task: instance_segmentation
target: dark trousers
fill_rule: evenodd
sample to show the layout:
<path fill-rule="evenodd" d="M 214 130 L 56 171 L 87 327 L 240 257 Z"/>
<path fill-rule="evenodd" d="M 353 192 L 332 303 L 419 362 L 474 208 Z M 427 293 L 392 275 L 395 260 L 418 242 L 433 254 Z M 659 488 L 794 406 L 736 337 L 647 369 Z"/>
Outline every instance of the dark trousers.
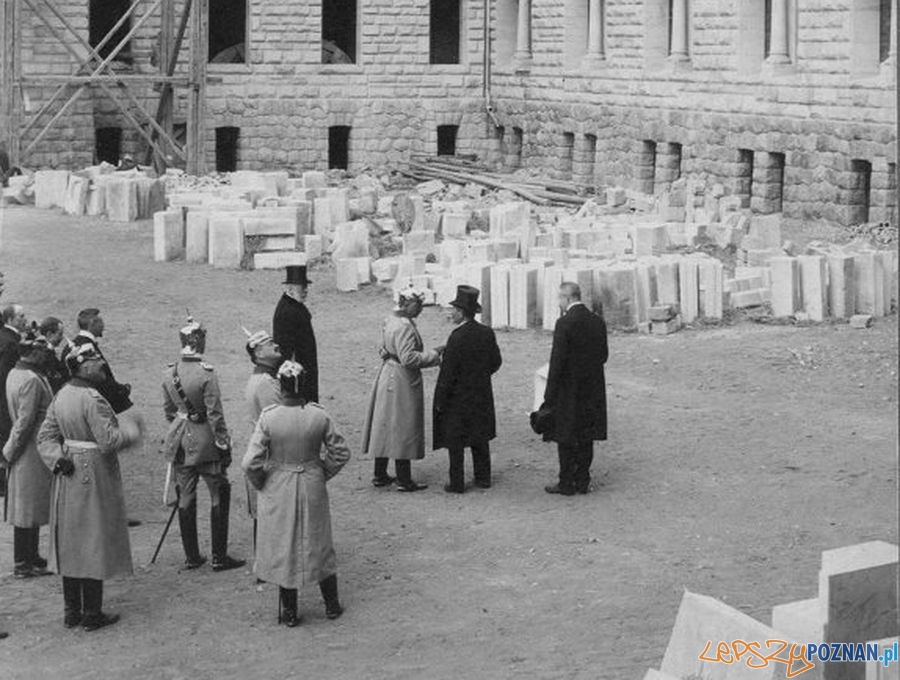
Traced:
<path fill-rule="evenodd" d="M 103 581 L 94 579 L 63 577 L 63 589 L 66 616 L 75 616 L 96 617 L 101 615 L 103 599 Z"/>
<path fill-rule="evenodd" d="M 561 488 L 582 491 L 587 491 L 590 484 L 590 469 L 593 459 L 593 441 L 565 443 L 558 443 L 559 469 L 559 484 Z"/>
<path fill-rule="evenodd" d="M 394 463 L 395 474 L 398 481 L 402 484 L 407 484 L 412 482 L 411 475 L 411 461 L 396 459 Z M 376 457 L 374 464 L 374 477 L 382 479 L 388 476 L 388 458 Z"/>
<path fill-rule="evenodd" d="M 491 463 L 489 442 L 485 441 L 471 446 L 473 470 L 473 475 L 476 483 L 483 486 L 489 486 L 491 482 Z M 463 489 L 465 485 L 464 474 L 464 446 L 452 446 L 448 447 L 449 455 L 449 468 L 450 486 L 459 489 Z"/>
<path fill-rule="evenodd" d="M 223 487 L 231 487 L 227 474 L 222 468 L 221 463 L 217 462 L 209 462 L 196 465 L 176 464 L 174 470 L 179 492 L 179 507 L 184 510 L 196 505 L 198 480 L 202 478 L 209 490 L 212 507 L 217 507 L 220 503 Z"/>

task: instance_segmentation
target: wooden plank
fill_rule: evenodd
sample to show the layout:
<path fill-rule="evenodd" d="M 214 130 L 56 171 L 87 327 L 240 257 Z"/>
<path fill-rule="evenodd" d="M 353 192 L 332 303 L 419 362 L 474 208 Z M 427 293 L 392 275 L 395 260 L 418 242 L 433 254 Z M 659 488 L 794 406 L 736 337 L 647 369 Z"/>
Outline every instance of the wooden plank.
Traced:
<path fill-rule="evenodd" d="M 190 70 L 192 83 L 188 99 L 187 144 L 187 173 L 198 176 L 206 174 L 205 145 L 205 130 L 204 121 L 205 113 L 206 75 L 208 55 L 208 0 L 193 0 L 191 22 L 191 49 Z"/>

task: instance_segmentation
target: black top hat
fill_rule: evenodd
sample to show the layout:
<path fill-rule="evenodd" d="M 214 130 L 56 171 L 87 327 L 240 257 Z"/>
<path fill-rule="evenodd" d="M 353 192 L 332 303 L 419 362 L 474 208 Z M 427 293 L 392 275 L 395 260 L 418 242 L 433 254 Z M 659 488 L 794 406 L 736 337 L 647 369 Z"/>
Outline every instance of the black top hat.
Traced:
<path fill-rule="evenodd" d="M 282 283 L 286 284 L 307 285 L 312 282 L 307 278 L 307 269 L 306 265 L 288 265 L 286 268 L 286 280 Z"/>
<path fill-rule="evenodd" d="M 451 305 L 460 309 L 464 312 L 472 316 L 482 311 L 481 305 L 478 303 L 479 289 L 468 285 L 458 285 L 456 299 L 450 302 Z"/>

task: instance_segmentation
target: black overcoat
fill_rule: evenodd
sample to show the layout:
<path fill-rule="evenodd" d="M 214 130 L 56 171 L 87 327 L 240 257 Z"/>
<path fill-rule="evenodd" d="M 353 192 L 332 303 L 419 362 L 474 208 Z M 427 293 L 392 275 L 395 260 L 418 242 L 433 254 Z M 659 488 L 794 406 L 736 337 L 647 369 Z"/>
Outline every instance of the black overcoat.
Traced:
<path fill-rule="evenodd" d="M 92 345 L 94 349 L 103 360 L 106 368 L 106 377 L 103 382 L 96 386 L 97 391 L 102 395 L 113 409 L 114 413 L 118 414 L 127 410 L 133 406 L 130 396 L 131 387 L 118 382 L 115 378 L 108 362 L 105 358 L 96 341 L 87 336 L 79 334 L 72 339 L 70 350 L 87 344 Z M 63 357 L 64 362 L 68 350 Z"/>
<path fill-rule="evenodd" d="M 15 366 L 20 356 L 19 347 L 21 337 L 17 332 L 6 326 L 0 326 L 0 446 L 6 443 L 11 431 L 12 423 L 8 408 L 6 394 L 6 380 L 10 372 Z"/>
<path fill-rule="evenodd" d="M 319 402 L 317 348 L 309 310 L 304 304 L 284 294 L 277 304 L 273 319 L 273 339 L 279 346 L 284 357 L 298 362 L 307 370 L 306 383 L 308 401 Z"/>
<path fill-rule="evenodd" d="M 555 324 L 548 378 L 543 403 L 553 413 L 553 431 L 544 435 L 545 440 L 569 444 L 607 439 L 607 422 L 604 365 L 608 357 L 607 332 L 604 320 L 582 304 L 575 304 Z"/>
<path fill-rule="evenodd" d="M 470 446 L 487 442 L 496 436 L 495 412 L 491 376 L 501 367 L 502 359 L 493 330 L 473 320 L 469 320 L 452 331 L 443 354 L 433 402 L 433 449 L 455 446 Z"/>

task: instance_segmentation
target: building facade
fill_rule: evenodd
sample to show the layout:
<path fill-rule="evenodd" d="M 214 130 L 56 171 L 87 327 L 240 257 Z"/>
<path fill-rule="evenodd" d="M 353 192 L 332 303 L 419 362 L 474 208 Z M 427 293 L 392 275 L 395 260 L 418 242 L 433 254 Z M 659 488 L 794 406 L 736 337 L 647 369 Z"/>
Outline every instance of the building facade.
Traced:
<path fill-rule="evenodd" d="M 351 170 L 407 159 L 411 153 L 475 153 L 511 168 L 528 166 L 556 178 L 596 187 L 621 185 L 659 193 L 680 176 L 719 182 L 757 212 L 778 212 L 797 219 L 825 219 L 844 224 L 896 218 L 895 0 L 319 0 L 210 0 L 204 146 L 209 170 L 346 167 Z M 92 84 L 34 150 L 30 165 L 77 165 L 139 149 L 144 144 L 112 104 L 109 95 Z M 21 73 L 72 73 L 72 56 L 21 6 Z M 88 42 L 95 45 L 129 4 L 126 0 L 57 3 Z M 113 62 L 122 74 L 158 72 L 159 18 L 152 13 Z M 26 77 L 24 91 L 32 111 L 39 109 L 59 86 Z M 177 136 L 187 113 L 182 89 L 174 107 Z M 151 110 L 158 93 L 148 88 L 135 96 Z M 190 35 L 186 36 L 176 73 L 185 74 Z M 138 23 L 140 11 L 120 26 L 120 34 Z"/>

